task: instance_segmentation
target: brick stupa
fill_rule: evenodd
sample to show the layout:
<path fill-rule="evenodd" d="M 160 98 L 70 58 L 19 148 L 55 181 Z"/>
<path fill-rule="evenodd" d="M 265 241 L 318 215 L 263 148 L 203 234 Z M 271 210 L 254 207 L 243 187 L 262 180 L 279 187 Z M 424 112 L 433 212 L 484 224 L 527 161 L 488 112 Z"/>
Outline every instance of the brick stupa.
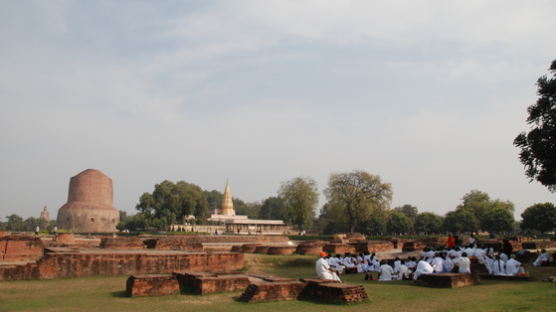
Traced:
<path fill-rule="evenodd" d="M 67 203 L 58 210 L 57 224 L 59 228 L 76 232 L 116 232 L 116 226 L 119 221 L 119 213 L 113 206 L 113 187 L 112 180 L 99 170 L 91 169 L 87 169 L 70 179 L 68 198 Z"/>

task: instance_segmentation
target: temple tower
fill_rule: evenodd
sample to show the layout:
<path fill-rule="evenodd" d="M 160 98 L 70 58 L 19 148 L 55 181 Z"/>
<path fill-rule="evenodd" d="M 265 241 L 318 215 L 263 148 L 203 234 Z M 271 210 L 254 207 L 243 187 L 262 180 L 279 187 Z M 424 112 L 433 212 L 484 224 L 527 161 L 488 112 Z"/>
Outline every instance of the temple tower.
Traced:
<path fill-rule="evenodd" d="M 43 209 L 40 214 L 40 220 L 41 220 L 47 223 L 50 221 L 50 218 L 48 210 L 46 204 L 43 208 Z"/>
<path fill-rule="evenodd" d="M 113 206 L 113 191 L 112 180 L 99 170 L 91 169 L 87 169 L 70 179 L 68 198 L 67 203 L 60 208 L 58 212 L 57 222 L 58 228 L 78 232 L 116 232 L 116 226 L 119 221 L 119 213 Z"/>
<path fill-rule="evenodd" d="M 228 181 L 227 181 L 225 189 L 221 206 L 221 213 L 222 215 L 231 216 L 235 216 L 235 211 L 233 205 L 233 201 L 230 187 Z"/>

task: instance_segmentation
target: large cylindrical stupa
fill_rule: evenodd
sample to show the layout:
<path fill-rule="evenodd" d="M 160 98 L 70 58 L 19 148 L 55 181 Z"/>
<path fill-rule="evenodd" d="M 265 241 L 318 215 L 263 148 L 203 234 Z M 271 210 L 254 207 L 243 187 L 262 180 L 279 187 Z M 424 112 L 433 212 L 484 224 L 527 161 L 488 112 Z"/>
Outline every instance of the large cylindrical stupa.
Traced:
<path fill-rule="evenodd" d="M 78 232 L 116 232 L 116 226 L 119 221 L 119 213 L 113 206 L 113 187 L 112 180 L 99 170 L 91 169 L 87 169 L 70 179 L 68 201 L 58 210 L 57 224 L 58 228 Z"/>

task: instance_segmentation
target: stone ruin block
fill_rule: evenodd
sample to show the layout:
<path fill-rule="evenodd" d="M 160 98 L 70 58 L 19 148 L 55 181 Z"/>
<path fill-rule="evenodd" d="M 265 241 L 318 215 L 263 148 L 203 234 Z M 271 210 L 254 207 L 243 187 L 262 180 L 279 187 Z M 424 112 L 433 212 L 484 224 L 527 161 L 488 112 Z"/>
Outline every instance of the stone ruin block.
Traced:
<path fill-rule="evenodd" d="M 440 273 L 436 274 L 421 274 L 415 283 L 421 286 L 433 287 L 440 288 L 456 288 L 478 284 L 480 281 L 480 277 L 476 274 L 460 273 Z"/>
<path fill-rule="evenodd" d="M 327 243 L 323 241 L 317 240 L 314 240 L 310 241 L 306 241 L 299 244 L 296 249 L 295 253 L 303 255 L 307 254 L 314 255 L 319 255 L 323 250 L 323 248 Z"/>
<path fill-rule="evenodd" d="M 415 251 L 416 249 L 415 242 L 404 242 L 402 247 L 402 251 L 404 252 L 408 252 Z"/>
<path fill-rule="evenodd" d="M 343 244 L 331 243 L 332 244 L 328 244 L 323 247 L 323 251 L 328 253 L 329 254 L 338 254 L 353 253 L 355 252 L 355 248 L 351 245 L 347 244 Z"/>
<path fill-rule="evenodd" d="M 151 274 L 147 275 L 133 275 L 128 278 L 126 285 L 126 291 L 129 296 L 157 296 L 178 294 L 180 291 L 180 286 L 175 276 L 171 274 Z"/>
<path fill-rule="evenodd" d="M 143 238 L 137 237 L 117 237 L 115 238 L 102 238 L 100 244 L 100 248 L 111 249 L 134 250 L 146 249 L 146 246 Z"/>
<path fill-rule="evenodd" d="M 58 243 L 65 244 L 74 244 L 75 242 L 75 235 L 72 233 L 58 233 L 53 239 L 53 241 Z"/>
<path fill-rule="evenodd" d="M 242 246 L 240 245 L 235 245 L 233 246 L 232 246 L 230 251 L 233 252 L 242 252 Z"/>
<path fill-rule="evenodd" d="M 199 242 L 193 242 L 186 237 L 176 236 L 169 237 L 164 237 L 160 238 L 155 241 L 150 241 L 149 244 L 153 245 L 147 247 L 157 249 L 164 250 L 175 250 L 196 252 L 200 252 L 204 251 L 203 244 Z"/>
<path fill-rule="evenodd" d="M 516 281 L 531 281 L 531 278 L 528 276 L 522 276 L 516 275 L 518 276 L 498 275 L 493 275 L 485 273 L 486 274 L 479 274 L 480 279 L 497 280 Z"/>
<path fill-rule="evenodd" d="M 241 251 L 244 253 L 254 253 L 257 247 L 261 246 L 261 244 L 243 244 L 241 247 Z"/>
<path fill-rule="evenodd" d="M 44 255 L 44 247 L 43 243 L 39 237 L 20 235 L 12 235 L 8 236 L 0 237 L 0 261 L 36 261 Z"/>
<path fill-rule="evenodd" d="M 272 246 L 268 248 L 267 254 L 272 255 L 291 255 L 295 252 L 296 248 L 295 246 Z"/>
<path fill-rule="evenodd" d="M 290 280 L 292 281 L 276 281 L 278 282 L 260 281 L 251 283 L 240 297 L 239 300 L 244 301 L 249 303 L 270 301 L 287 300 L 294 300 L 298 299 L 305 286 L 305 283 L 298 281 Z"/>
<path fill-rule="evenodd" d="M 218 273 L 198 272 L 173 272 L 179 282 L 182 291 L 192 292 L 193 293 L 202 295 L 210 293 L 244 290 L 246 289 L 250 282 L 248 277 L 244 274 L 233 272 Z"/>
<path fill-rule="evenodd" d="M 350 304 L 362 302 L 368 300 L 368 296 L 363 286 L 361 285 L 355 285 L 344 283 L 339 283 L 331 280 L 309 279 L 303 279 L 301 280 L 307 284 L 302 293 L 301 297 L 306 299 L 330 302 L 341 302 L 346 304 Z"/>
<path fill-rule="evenodd" d="M 269 253 L 268 252 L 268 248 L 269 250 L 270 246 L 257 246 L 254 251 L 254 253 L 265 254 Z"/>

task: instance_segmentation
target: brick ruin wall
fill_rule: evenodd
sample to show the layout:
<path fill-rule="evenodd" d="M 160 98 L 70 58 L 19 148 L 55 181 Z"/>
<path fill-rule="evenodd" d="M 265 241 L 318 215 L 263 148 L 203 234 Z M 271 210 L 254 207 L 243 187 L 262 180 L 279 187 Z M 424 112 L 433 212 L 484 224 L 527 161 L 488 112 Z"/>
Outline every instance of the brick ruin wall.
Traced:
<path fill-rule="evenodd" d="M 40 238 L 29 236 L 5 236 L 0 238 L 0 262 L 5 261 L 35 261 L 41 258 L 44 253 L 44 246 Z"/>
<path fill-rule="evenodd" d="M 183 253 L 173 254 L 82 254 L 46 253 L 40 260 L 24 265 L 0 266 L 0 280 L 43 279 L 105 275 L 117 275 L 170 273 L 174 271 L 186 270 L 209 271 L 236 270 L 242 269 L 244 264 L 243 254 L 235 253 L 195 253 L 187 254 Z"/>

